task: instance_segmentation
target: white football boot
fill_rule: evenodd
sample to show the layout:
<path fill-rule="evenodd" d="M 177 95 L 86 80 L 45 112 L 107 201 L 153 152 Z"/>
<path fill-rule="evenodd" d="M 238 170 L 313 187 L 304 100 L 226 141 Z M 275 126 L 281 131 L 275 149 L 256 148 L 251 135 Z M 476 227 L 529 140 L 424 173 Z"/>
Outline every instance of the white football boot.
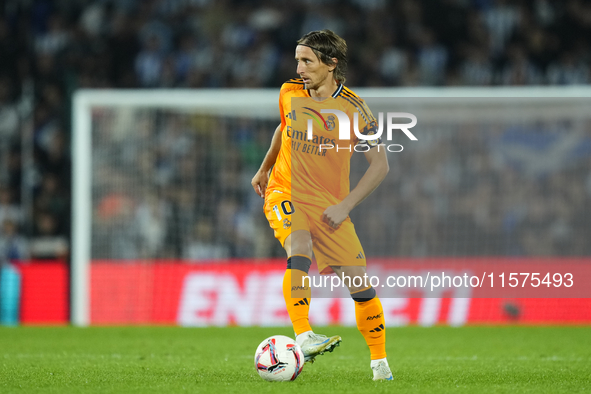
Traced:
<path fill-rule="evenodd" d="M 371 367 L 373 371 L 373 379 L 374 381 L 383 380 L 393 380 L 393 376 L 389 367 L 386 361 L 379 361 L 377 364 Z"/>
<path fill-rule="evenodd" d="M 316 356 L 324 354 L 324 352 L 331 352 L 338 346 L 339 346 L 342 340 L 340 336 L 334 336 L 330 337 L 313 333 L 309 333 L 304 340 L 300 342 L 296 340 L 300 346 L 303 353 L 305 357 L 305 362 L 314 362 Z"/>

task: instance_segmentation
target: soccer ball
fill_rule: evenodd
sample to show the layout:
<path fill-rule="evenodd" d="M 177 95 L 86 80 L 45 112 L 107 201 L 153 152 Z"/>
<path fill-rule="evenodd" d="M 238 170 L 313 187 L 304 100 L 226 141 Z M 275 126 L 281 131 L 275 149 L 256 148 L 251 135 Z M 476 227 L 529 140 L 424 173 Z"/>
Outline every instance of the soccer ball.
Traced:
<path fill-rule="evenodd" d="M 263 379 L 269 381 L 290 381 L 295 380 L 302 370 L 305 361 L 303 352 L 298 344 L 292 339 L 286 336 L 280 335 L 276 335 L 263 340 L 257 348 L 255 354 L 254 361 L 256 370 Z"/>

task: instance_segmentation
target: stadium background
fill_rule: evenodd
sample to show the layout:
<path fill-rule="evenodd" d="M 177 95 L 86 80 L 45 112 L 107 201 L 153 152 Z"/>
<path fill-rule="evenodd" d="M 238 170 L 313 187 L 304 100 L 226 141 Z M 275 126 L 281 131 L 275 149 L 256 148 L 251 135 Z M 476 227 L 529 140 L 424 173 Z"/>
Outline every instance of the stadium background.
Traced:
<path fill-rule="evenodd" d="M 71 248 L 71 97 L 80 88 L 275 88 L 294 75 L 293 45 L 303 33 L 327 27 L 342 35 L 348 43 L 350 58 L 347 86 L 356 87 L 585 85 L 590 81 L 591 6 L 582 1 L 403 1 L 243 2 L 221 1 L 7 1 L 0 12 L 0 258 L 5 262 L 2 271 L 2 320 L 7 323 L 65 323 L 68 319 L 68 265 Z M 267 148 L 274 122 L 259 123 L 243 119 L 201 120 L 162 111 L 144 119 L 133 142 L 104 143 L 103 157 L 133 172 L 104 172 L 95 210 L 93 259 L 109 260 L 93 274 L 105 294 L 114 295 L 96 307 L 93 323 L 184 323 L 179 317 L 182 281 L 189 273 L 218 272 L 207 283 L 237 284 L 227 292 L 248 295 L 246 273 L 254 266 L 274 284 L 282 271 L 282 250 L 273 238 L 249 183 Z M 492 141 L 486 135 L 464 130 L 461 136 L 411 156 L 398 156 L 384 188 L 398 193 L 378 192 L 367 211 L 374 219 L 359 234 L 378 241 L 365 247 L 374 257 L 395 256 L 408 265 L 418 258 L 553 258 L 558 265 L 568 257 L 590 256 L 590 133 L 581 133 L 573 148 L 558 159 L 537 164 L 521 159 L 565 142 L 559 129 L 542 124 L 537 130 L 510 130 Z M 471 315 L 460 322 L 590 322 L 591 314 L 586 300 L 473 300 Z M 270 321 L 236 312 L 236 305 L 226 314 L 215 316 L 216 303 L 188 324 L 266 324 Z M 407 299 L 392 307 L 408 311 L 398 324 L 421 323 L 419 301 Z M 496 160 L 495 149 L 517 144 L 520 150 L 512 160 Z M 121 196 L 121 186 L 133 182 L 139 193 Z M 422 323 L 454 323 L 441 314 Z M 96 115 L 97 126 L 110 123 L 109 113 Z M 224 145 L 222 154 L 213 154 L 207 147 Z M 286 315 L 277 315 L 271 324 L 287 323 Z M 131 307 L 114 311 L 114 303 Z M 331 322 L 343 322 L 333 313 Z M 450 309 L 448 300 L 439 310 Z"/>

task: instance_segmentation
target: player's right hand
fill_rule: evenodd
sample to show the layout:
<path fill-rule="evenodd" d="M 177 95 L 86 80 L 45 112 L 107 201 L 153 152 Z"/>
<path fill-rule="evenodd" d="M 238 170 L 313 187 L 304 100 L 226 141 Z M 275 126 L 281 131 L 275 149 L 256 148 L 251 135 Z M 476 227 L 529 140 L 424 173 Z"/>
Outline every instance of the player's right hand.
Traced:
<path fill-rule="evenodd" d="M 252 179 L 251 184 L 256 193 L 262 198 L 264 198 L 269 178 L 268 172 L 260 170 L 259 170 Z"/>

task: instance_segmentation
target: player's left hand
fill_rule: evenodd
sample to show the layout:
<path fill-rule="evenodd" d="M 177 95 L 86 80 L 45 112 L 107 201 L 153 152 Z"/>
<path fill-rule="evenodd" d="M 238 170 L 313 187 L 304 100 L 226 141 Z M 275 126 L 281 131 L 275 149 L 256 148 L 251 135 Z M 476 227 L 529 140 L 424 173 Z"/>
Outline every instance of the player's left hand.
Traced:
<path fill-rule="evenodd" d="M 348 217 L 349 211 L 348 209 L 340 204 L 330 206 L 323 212 L 322 220 L 326 223 L 332 228 L 337 229 L 346 218 Z"/>

